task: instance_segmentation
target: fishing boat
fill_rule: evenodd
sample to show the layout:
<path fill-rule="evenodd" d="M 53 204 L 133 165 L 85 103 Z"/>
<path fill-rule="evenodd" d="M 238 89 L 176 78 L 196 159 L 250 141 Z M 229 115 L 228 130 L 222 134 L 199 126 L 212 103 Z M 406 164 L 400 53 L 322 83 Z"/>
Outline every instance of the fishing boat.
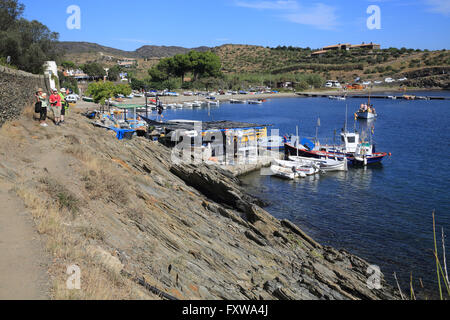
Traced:
<path fill-rule="evenodd" d="M 301 174 L 302 173 L 308 176 L 316 174 L 320 172 L 320 166 L 317 164 L 311 161 L 294 161 L 278 160 L 274 159 L 273 164 L 280 167 L 289 168 L 293 171 L 295 170 L 296 172 Z"/>
<path fill-rule="evenodd" d="M 220 101 L 216 100 L 218 101 L 210 101 L 208 102 L 209 106 L 220 106 Z"/>
<path fill-rule="evenodd" d="M 365 119 L 365 120 L 369 119 L 373 119 L 377 117 L 377 114 L 375 108 L 374 109 L 373 105 L 361 104 L 360 108 L 356 113 L 356 118 L 361 119 Z"/>
<path fill-rule="evenodd" d="M 241 100 L 231 99 L 230 102 L 232 104 L 245 104 L 246 102 L 245 100 Z"/>
<path fill-rule="evenodd" d="M 361 165 L 365 166 L 370 164 L 381 163 L 388 154 L 383 152 L 379 153 L 375 152 L 375 146 L 367 142 L 360 142 L 360 135 L 356 132 L 350 132 L 343 130 L 341 134 L 342 144 L 340 145 L 323 145 L 318 141 L 314 143 L 308 139 L 304 139 L 299 143 L 294 144 L 290 142 L 285 143 L 285 151 L 287 158 L 294 155 L 303 157 L 319 159 L 324 158 L 330 158 L 338 160 L 342 160 L 347 159 L 349 165 Z"/>
<path fill-rule="evenodd" d="M 355 118 L 360 119 L 368 120 L 369 119 L 373 119 L 377 117 L 377 113 L 374 106 L 370 103 L 370 100 L 371 96 L 369 91 L 369 95 L 367 104 L 361 104 L 359 109 L 355 114 Z"/>
<path fill-rule="evenodd" d="M 387 98 L 392 100 L 396 100 L 397 98 L 397 96 L 388 96 Z"/>
<path fill-rule="evenodd" d="M 275 165 L 271 165 L 270 170 L 272 171 L 273 175 L 283 179 L 293 180 L 300 177 L 301 177 L 303 178 L 307 176 L 303 173 L 298 173 L 295 169 L 282 167 L 280 166 Z"/>
<path fill-rule="evenodd" d="M 317 164 L 320 166 L 320 170 L 324 172 L 341 171 L 348 171 L 348 162 L 346 161 L 328 158 L 324 157 L 324 158 L 317 159 L 304 157 L 291 156 L 290 155 L 289 160 L 296 162 L 302 162 L 304 163 L 309 161 Z"/>
<path fill-rule="evenodd" d="M 345 101 L 346 99 L 346 97 L 344 96 L 330 96 L 327 98 L 334 100 L 338 100 Z"/>
<path fill-rule="evenodd" d="M 192 107 L 197 108 L 202 107 L 203 103 L 202 101 L 193 101 L 192 103 Z"/>

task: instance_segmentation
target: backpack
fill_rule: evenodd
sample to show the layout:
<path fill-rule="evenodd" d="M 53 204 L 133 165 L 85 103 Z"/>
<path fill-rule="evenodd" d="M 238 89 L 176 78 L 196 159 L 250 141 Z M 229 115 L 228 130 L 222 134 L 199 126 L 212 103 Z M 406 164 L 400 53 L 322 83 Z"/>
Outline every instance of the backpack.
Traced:
<path fill-rule="evenodd" d="M 35 107 L 35 113 L 40 113 L 42 108 L 42 102 L 40 101 L 38 102 L 36 102 Z"/>

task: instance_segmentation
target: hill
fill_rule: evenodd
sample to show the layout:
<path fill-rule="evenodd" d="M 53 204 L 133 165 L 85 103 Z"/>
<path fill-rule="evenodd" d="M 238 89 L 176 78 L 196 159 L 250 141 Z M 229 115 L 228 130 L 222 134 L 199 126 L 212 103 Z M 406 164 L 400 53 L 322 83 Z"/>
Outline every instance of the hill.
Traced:
<path fill-rule="evenodd" d="M 141 47 L 134 51 L 126 51 L 104 46 L 95 43 L 83 42 L 59 42 L 57 47 L 67 55 L 90 53 L 95 54 L 100 52 L 106 55 L 111 55 L 120 58 L 159 58 L 170 57 L 179 54 L 185 54 L 192 50 L 199 51 L 206 51 L 211 49 L 207 47 L 189 48 L 174 46 L 160 46 L 146 45 Z"/>
<path fill-rule="evenodd" d="M 332 51 L 320 56 L 313 56 L 311 48 L 279 47 L 273 48 L 260 46 L 228 44 L 217 47 L 200 47 L 191 49 L 174 46 L 144 46 L 134 51 L 124 51 L 87 42 L 61 42 L 59 47 L 66 51 L 64 59 L 73 61 L 78 64 L 89 62 L 98 62 L 110 67 L 116 64 L 117 59 L 126 58 L 133 58 L 138 60 L 138 66 L 132 71 L 137 78 L 144 78 L 148 75 L 147 70 L 159 62 L 160 58 L 169 57 L 178 54 L 185 54 L 191 50 L 204 51 L 210 50 L 219 56 L 222 62 L 222 72 L 229 75 L 261 75 L 260 81 L 276 75 L 279 80 L 284 79 L 289 80 L 294 74 L 316 74 L 325 79 L 336 79 L 343 82 L 351 82 L 357 77 L 367 80 L 380 80 L 386 77 L 403 77 L 411 74 L 420 75 L 422 70 L 446 68 L 450 65 L 450 54 L 448 50 L 435 51 L 391 48 L 371 51 L 362 49 L 356 49 L 349 51 Z M 449 87 L 440 81 L 419 81 L 414 83 L 428 85 L 435 84 L 439 87 Z"/>
<path fill-rule="evenodd" d="M 140 48 L 135 51 L 136 55 L 142 58 L 158 58 L 171 57 L 177 54 L 185 54 L 192 50 L 196 51 L 205 52 L 211 49 L 208 47 L 202 47 L 194 48 L 190 49 L 181 47 L 173 46 L 153 46 L 147 45 Z"/>

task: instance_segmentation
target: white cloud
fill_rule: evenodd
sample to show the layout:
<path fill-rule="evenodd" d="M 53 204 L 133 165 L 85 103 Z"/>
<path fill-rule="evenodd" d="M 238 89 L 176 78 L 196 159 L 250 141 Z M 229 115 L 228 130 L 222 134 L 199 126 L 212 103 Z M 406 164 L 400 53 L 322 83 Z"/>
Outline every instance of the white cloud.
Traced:
<path fill-rule="evenodd" d="M 255 1 L 251 2 L 245 1 L 238 1 L 236 2 L 236 6 L 247 8 L 257 9 L 264 10 L 262 9 L 281 10 L 293 10 L 298 9 L 298 3 L 295 1 L 291 0 L 287 0 L 283 1 L 281 0 L 279 1 L 259 1 L 255 2 Z"/>
<path fill-rule="evenodd" d="M 450 1 L 448 0 L 426 0 L 426 3 L 430 6 L 429 11 L 432 12 L 442 14 L 448 16 L 450 16 Z"/>
<path fill-rule="evenodd" d="M 336 28 L 338 24 L 336 12 L 336 8 L 331 6 L 326 5 L 321 3 L 317 3 L 314 7 L 308 8 L 303 7 L 297 12 L 289 14 L 283 15 L 287 20 L 294 23 L 312 26 L 319 29 L 326 30 L 331 30 Z"/>
<path fill-rule="evenodd" d="M 299 24 L 312 26 L 318 29 L 327 30 L 333 29 L 338 25 L 336 12 L 336 8 L 322 3 L 317 3 L 312 6 L 304 6 L 293 0 L 287 0 L 283 1 L 254 1 L 250 2 L 246 1 L 239 1 L 235 2 L 236 6 L 247 8 L 262 10 L 272 10 L 287 11 L 280 16 L 289 22 Z"/>

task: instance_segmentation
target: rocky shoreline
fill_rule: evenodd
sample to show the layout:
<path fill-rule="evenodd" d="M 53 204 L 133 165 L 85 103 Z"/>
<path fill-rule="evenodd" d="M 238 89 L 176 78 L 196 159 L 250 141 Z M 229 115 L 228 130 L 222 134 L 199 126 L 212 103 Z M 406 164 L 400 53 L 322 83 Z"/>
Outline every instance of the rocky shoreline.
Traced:
<path fill-rule="evenodd" d="M 6 146 L 2 153 L 5 159 L 0 165 L 0 178 L 16 185 L 17 192 L 32 211 L 37 226 L 46 239 L 53 257 L 51 271 L 57 290 L 52 294 L 54 299 L 71 297 L 78 299 L 159 299 L 123 274 L 133 275 L 161 291 L 179 299 L 224 299 L 229 300 L 252 299 L 330 299 L 334 300 L 375 299 L 399 299 L 398 295 L 381 274 L 381 289 L 369 289 L 368 282 L 372 275 L 368 262 L 345 251 L 323 246 L 312 239 L 299 228 L 287 220 L 279 221 L 262 209 L 264 202 L 249 196 L 240 185 L 240 181 L 229 172 L 213 166 L 203 165 L 173 165 L 170 160 L 170 150 L 158 143 L 139 138 L 128 141 L 119 141 L 104 129 L 94 127 L 87 119 L 72 110 L 65 126 L 44 128 L 26 117 L 5 126 L 0 130 L 0 143 Z M 64 288 L 66 265 L 79 264 L 84 271 L 86 287 L 74 296 Z M 59 196 L 53 192 L 55 185 L 61 185 Z"/>

